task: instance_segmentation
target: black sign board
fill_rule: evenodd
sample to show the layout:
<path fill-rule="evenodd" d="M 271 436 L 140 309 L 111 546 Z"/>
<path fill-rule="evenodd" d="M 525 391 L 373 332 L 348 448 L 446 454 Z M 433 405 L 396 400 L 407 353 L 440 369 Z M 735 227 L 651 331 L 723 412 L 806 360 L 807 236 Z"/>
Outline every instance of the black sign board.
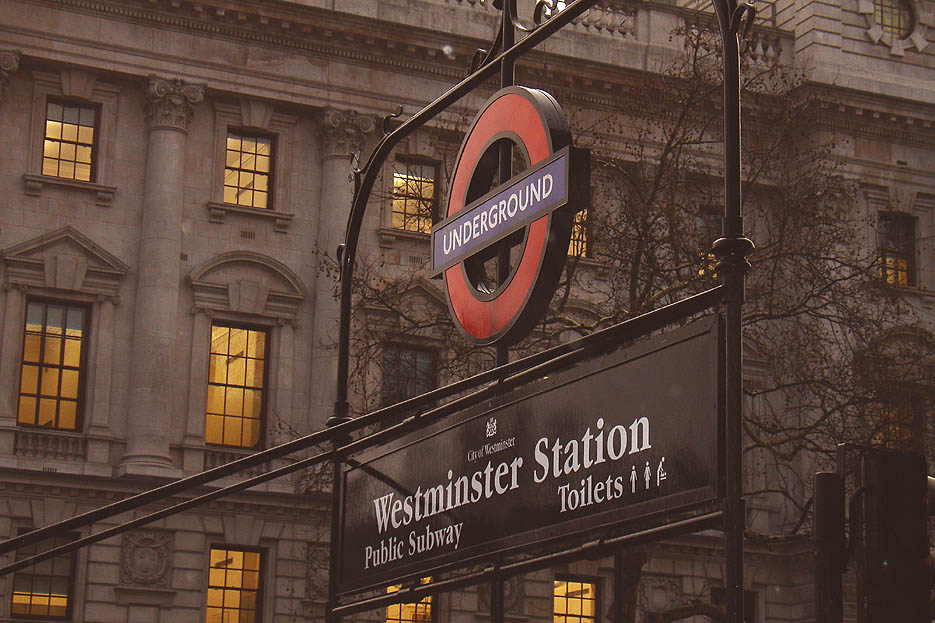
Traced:
<path fill-rule="evenodd" d="M 659 512 L 700 506 L 719 499 L 721 402 L 719 396 L 723 378 L 720 318 L 710 318 L 573 366 L 414 433 L 392 444 L 362 453 L 344 472 L 339 593 L 390 583 L 443 565 L 472 563 L 485 556 Z"/>

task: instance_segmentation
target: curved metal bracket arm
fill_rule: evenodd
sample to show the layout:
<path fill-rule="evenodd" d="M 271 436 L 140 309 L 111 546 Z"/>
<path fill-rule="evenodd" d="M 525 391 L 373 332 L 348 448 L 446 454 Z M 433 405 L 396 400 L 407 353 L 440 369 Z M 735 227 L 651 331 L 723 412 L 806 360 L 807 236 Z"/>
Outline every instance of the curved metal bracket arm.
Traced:
<path fill-rule="evenodd" d="M 389 126 L 390 124 L 390 120 L 398 118 L 402 115 L 403 109 L 403 105 L 397 105 L 397 108 L 395 112 L 385 116 L 382 121 L 382 131 L 384 136 L 389 134 L 391 130 Z M 355 192 L 356 194 L 356 187 Z"/>
<path fill-rule="evenodd" d="M 575 0 L 520 41 L 493 58 L 381 139 L 364 166 L 360 168 L 346 230 L 345 239 L 340 260 L 340 295 L 341 301 L 339 323 L 338 367 L 334 416 L 328 420 L 328 425 L 336 425 L 348 419 L 347 380 L 349 369 L 349 348 L 352 284 L 358 241 L 366 207 L 380 168 L 390 154 L 395 145 L 488 79 L 493 76 L 501 63 L 514 60 L 543 41 L 594 5 L 598 0 Z"/>
<path fill-rule="evenodd" d="M 730 28 L 731 32 L 740 34 L 741 37 L 746 38 L 753 25 L 756 14 L 756 7 L 751 3 L 744 3 L 738 5 L 734 10 L 731 16 L 730 23 Z M 743 26 L 742 33 L 740 30 L 740 22 L 746 14 L 746 19 Z"/>

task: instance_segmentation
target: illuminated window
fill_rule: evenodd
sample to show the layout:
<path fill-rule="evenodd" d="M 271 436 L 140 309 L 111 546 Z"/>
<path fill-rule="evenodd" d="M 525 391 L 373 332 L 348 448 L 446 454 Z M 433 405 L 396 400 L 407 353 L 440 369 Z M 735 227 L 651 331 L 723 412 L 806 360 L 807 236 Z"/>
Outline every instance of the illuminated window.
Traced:
<path fill-rule="evenodd" d="M 49 100 L 46 105 L 46 117 L 43 152 L 42 175 L 85 181 L 93 181 L 94 175 L 95 129 L 97 122 L 97 108 L 85 105 L 68 104 Z"/>
<path fill-rule="evenodd" d="M 923 411 L 923 402 L 921 398 L 910 394 L 882 402 L 877 407 L 879 415 L 878 428 L 874 436 L 874 442 L 878 445 L 891 449 L 900 450 L 918 450 L 922 439 L 922 428 L 924 420 Z"/>
<path fill-rule="evenodd" d="M 271 206 L 271 182 L 274 144 L 272 138 L 228 130 L 226 148 L 223 202 L 230 204 L 264 209 Z"/>
<path fill-rule="evenodd" d="M 884 282 L 891 285 L 915 286 L 915 269 L 914 265 L 915 247 L 915 217 L 903 214 L 883 212 L 878 215 L 878 237 L 880 253 L 880 262 L 879 275 Z"/>
<path fill-rule="evenodd" d="M 572 229 L 570 242 L 568 251 L 568 255 L 574 257 L 590 257 L 590 250 L 588 242 L 589 236 L 589 211 L 585 209 L 576 213 Z"/>
<path fill-rule="evenodd" d="M 430 595 L 425 597 L 417 603 L 406 603 L 394 604 L 387 607 L 386 618 L 387 623 L 430 623 L 432 618 L 432 598 Z M 397 592 L 401 587 L 399 584 L 388 587 L 387 592 L 392 593 Z M 427 584 L 431 582 L 431 577 L 420 579 L 420 584 Z"/>
<path fill-rule="evenodd" d="M 83 380 L 83 366 L 86 337 L 87 310 L 83 307 L 29 300 L 27 306 L 24 341 L 21 369 L 17 419 L 19 424 L 63 430 L 77 430 L 79 426 L 79 409 Z"/>
<path fill-rule="evenodd" d="M 210 549 L 210 564 L 207 597 L 206 623 L 259 623 L 261 619 L 261 552 L 219 546 Z"/>
<path fill-rule="evenodd" d="M 207 397 L 205 443 L 246 448 L 257 447 L 262 440 L 262 432 L 268 339 L 266 330 L 231 325 L 215 322 L 212 326 Z"/>
<path fill-rule="evenodd" d="M 392 203 L 392 228 L 430 234 L 435 213 L 437 165 L 413 162 L 400 159 L 397 163 L 397 169 L 394 173 Z"/>
<path fill-rule="evenodd" d="M 437 354 L 435 350 L 427 348 L 419 348 L 397 345 L 386 345 L 383 350 L 381 364 L 382 385 L 381 390 L 381 404 L 384 406 L 393 404 L 437 388 Z"/>
<path fill-rule="evenodd" d="M 884 32 L 897 39 L 905 39 L 911 34 L 913 27 L 913 18 L 912 11 L 904 0 L 874 0 L 874 19 Z"/>
<path fill-rule="evenodd" d="M 11 616 L 38 619 L 69 619 L 71 615 L 71 607 L 73 595 L 73 581 L 75 566 L 75 553 L 71 552 L 39 563 L 15 572 L 13 582 Z M 78 538 L 78 534 L 66 534 L 18 549 L 15 557 L 17 561 L 25 559 L 58 546 L 66 544 Z M 24 534 L 30 530 L 20 529 L 17 534 Z"/>
<path fill-rule="evenodd" d="M 597 588 L 595 583 L 581 578 L 559 578 L 554 581 L 553 602 L 554 623 L 594 623 L 597 617 L 598 601 Z"/>

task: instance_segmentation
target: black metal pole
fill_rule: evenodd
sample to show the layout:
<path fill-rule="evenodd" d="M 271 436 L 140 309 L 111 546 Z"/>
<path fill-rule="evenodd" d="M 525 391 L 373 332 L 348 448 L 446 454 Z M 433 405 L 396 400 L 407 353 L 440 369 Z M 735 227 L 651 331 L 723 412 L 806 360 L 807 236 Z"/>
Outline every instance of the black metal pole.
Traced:
<path fill-rule="evenodd" d="M 513 23 L 516 8 L 514 0 L 498 0 L 502 10 L 501 31 L 503 49 L 510 49 L 515 43 L 515 29 Z M 502 184 L 512 176 L 512 159 L 513 153 L 512 144 L 508 141 L 501 141 L 499 153 L 499 162 L 498 183 Z M 510 245 L 505 241 L 499 245 L 497 256 L 497 287 L 501 286 L 509 279 L 510 269 Z M 501 64 L 500 84 L 501 88 L 512 86 L 515 82 L 515 60 L 504 58 Z M 509 345 L 501 342 L 496 345 L 496 362 L 497 366 L 505 365 L 509 360 Z"/>
<path fill-rule="evenodd" d="M 503 623 L 504 619 L 504 585 L 503 576 L 496 572 L 491 579 L 490 584 L 490 619 L 492 623 Z"/>
<path fill-rule="evenodd" d="M 624 572 L 624 553 L 622 549 L 618 548 L 614 554 L 614 573 L 613 577 L 614 595 L 614 606 L 612 616 L 612 623 L 624 623 L 626 584 L 626 580 Z"/>
<path fill-rule="evenodd" d="M 841 623 L 843 619 L 843 598 L 842 575 L 844 571 L 845 545 L 844 523 L 845 496 L 844 479 L 839 473 L 825 472 L 815 473 L 814 490 L 814 538 L 816 554 L 814 571 L 816 623 Z"/>
<path fill-rule="evenodd" d="M 726 489 L 725 514 L 726 583 L 728 623 L 744 623 L 743 602 L 743 537 L 745 525 L 742 458 L 743 378 L 742 323 L 745 278 L 750 266 L 745 257 L 753 251 L 753 243 L 743 235 L 743 221 L 741 213 L 741 181 L 740 67 L 739 34 L 743 14 L 749 12 L 747 24 L 753 19 L 753 7 L 733 0 L 714 0 L 722 40 L 724 64 L 723 104 L 724 114 L 724 173 L 725 207 L 722 235 L 714 244 L 714 251 L 718 259 L 717 270 L 722 277 L 726 292 Z"/>

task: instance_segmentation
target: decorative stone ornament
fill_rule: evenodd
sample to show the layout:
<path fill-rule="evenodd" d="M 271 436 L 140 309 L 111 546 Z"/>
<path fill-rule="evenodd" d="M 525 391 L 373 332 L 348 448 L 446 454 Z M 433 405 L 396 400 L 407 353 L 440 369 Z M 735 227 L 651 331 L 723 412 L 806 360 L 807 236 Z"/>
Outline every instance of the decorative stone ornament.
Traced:
<path fill-rule="evenodd" d="M 193 105 L 200 103 L 204 98 L 204 86 L 187 84 L 178 78 L 167 80 L 154 76 L 150 76 L 147 92 L 146 115 L 147 122 L 150 129 L 159 127 L 174 129 L 187 133 L 189 123 L 193 113 Z"/>
<path fill-rule="evenodd" d="M 18 70 L 19 64 L 19 51 L 14 51 L 4 50 L 0 52 L 0 105 L 2 105 L 4 98 L 6 86 L 10 75 Z"/>
<path fill-rule="evenodd" d="M 123 535 L 121 550 L 121 579 L 123 583 L 157 586 L 167 586 L 172 535 L 155 532 L 130 532 Z"/>

